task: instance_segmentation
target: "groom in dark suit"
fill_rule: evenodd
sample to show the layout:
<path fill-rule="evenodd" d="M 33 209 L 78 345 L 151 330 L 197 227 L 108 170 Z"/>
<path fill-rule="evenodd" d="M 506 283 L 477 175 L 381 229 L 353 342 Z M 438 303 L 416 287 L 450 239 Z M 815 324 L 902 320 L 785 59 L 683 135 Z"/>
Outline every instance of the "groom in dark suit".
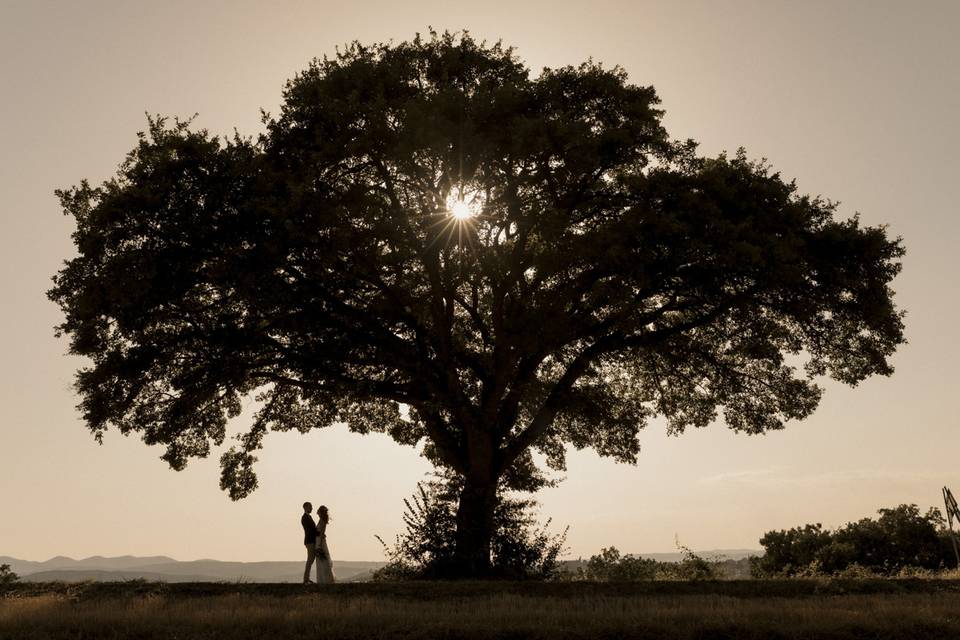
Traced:
<path fill-rule="evenodd" d="M 303 514 L 301 519 L 301 523 L 304 531 L 304 544 L 306 548 L 307 554 L 306 564 L 303 579 L 303 584 L 311 584 L 310 575 L 311 569 L 316 557 L 316 547 L 315 547 L 317 536 L 316 524 L 312 518 L 312 504 L 306 501 L 303 505 Z"/>

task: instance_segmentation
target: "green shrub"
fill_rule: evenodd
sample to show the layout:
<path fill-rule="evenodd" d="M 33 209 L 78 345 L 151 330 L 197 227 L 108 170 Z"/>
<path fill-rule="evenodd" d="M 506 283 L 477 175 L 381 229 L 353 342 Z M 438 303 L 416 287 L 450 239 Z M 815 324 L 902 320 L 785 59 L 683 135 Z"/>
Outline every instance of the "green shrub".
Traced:
<path fill-rule="evenodd" d="M 683 555 L 683 559 L 679 564 L 680 575 L 682 579 L 693 580 L 713 580 L 719 578 L 718 569 L 721 563 L 721 559 L 707 560 L 700 556 L 684 545 L 679 545 Z"/>
<path fill-rule="evenodd" d="M 591 556 L 583 566 L 579 567 L 573 579 L 603 582 L 628 582 L 652 580 L 693 580 L 716 579 L 721 577 L 722 560 L 706 560 L 685 546 L 677 544 L 683 555 L 681 562 L 662 562 L 635 555 L 622 555 L 616 547 L 603 548 L 598 555 Z"/>
<path fill-rule="evenodd" d="M 455 553 L 456 511 L 460 492 L 459 479 L 452 477 L 440 477 L 434 481 L 418 483 L 416 493 L 404 500 L 405 510 L 403 516 L 405 529 L 391 545 L 378 536 L 389 562 L 374 574 L 374 580 L 383 581 L 425 578 L 445 578 L 456 574 Z M 559 573 L 559 556 L 564 551 L 567 529 L 559 534 L 548 533 L 551 520 L 539 526 L 535 513 L 538 503 L 534 500 L 511 497 L 505 487 L 498 494 L 498 503 L 494 514 L 495 530 L 491 545 L 491 552 L 494 577 L 521 579 L 552 579 Z"/>
<path fill-rule="evenodd" d="M 759 540 L 766 553 L 752 564 L 752 572 L 755 577 L 830 575 L 895 575 L 915 570 L 935 570 L 957 566 L 949 537 L 945 531 L 943 517 L 938 509 L 932 508 L 922 515 L 916 504 L 903 504 L 893 509 L 879 509 L 877 519 L 866 518 L 848 524 L 832 532 L 824 530 L 820 523 L 784 530 L 768 532 Z"/>
<path fill-rule="evenodd" d="M 9 564 L 0 564 L 0 586 L 5 586 L 10 585 L 19 581 L 19 576 L 14 572 L 12 570 Z"/>
<path fill-rule="evenodd" d="M 621 556 L 619 550 L 614 547 L 601 549 L 600 554 L 592 556 L 587 562 L 585 567 L 579 569 L 578 579 L 606 582 L 613 582 L 653 580 L 656 576 L 660 563 L 654 560 L 631 555 Z"/>

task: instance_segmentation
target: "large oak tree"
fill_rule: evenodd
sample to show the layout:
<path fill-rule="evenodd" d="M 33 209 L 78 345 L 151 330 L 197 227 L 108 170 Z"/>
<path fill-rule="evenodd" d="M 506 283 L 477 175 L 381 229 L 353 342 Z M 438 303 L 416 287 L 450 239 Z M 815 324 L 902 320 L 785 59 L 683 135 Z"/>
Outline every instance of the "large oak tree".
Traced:
<path fill-rule="evenodd" d="M 241 412 L 241 398 L 254 394 L 262 403 L 252 426 L 222 458 L 222 486 L 237 500 L 255 489 L 254 456 L 268 430 L 309 430 L 343 422 L 356 432 L 385 432 L 404 445 L 424 444 L 424 455 L 462 478 L 456 545 L 465 573 L 487 569 L 497 487 L 535 488 L 544 481 L 531 452 L 541 452 L 550 468 L 563 469 L 565 446 L 593 447 L 600 455 L 631 463 L 638 455 L 638 431 L 653 417 L 662 416 L 673 433 L 722 419 L 733 430 L 758 434 L 810 415 L 822 395 L 815 381 L 825 375 L 849 384 L 892 371 L 888 359 L 904 336 L 890 286 L 904 249 L 881 228 L 835 218 L 831 201 L 799 195 L 793 183 L 743 155 L 700 158 L 693 143 L 668 138 L 653 88 L 631 85 L 624 70 L 593 64 L 545 70 L 535 78 L 509 48 L 477 42 L 467 35 L 433 34 L 398 45 L 349 46 L 332 59 L 317 60 L 287 84 L 279 116 L 264 115 L 265 133 L 255 138 L 217 138 L 184 122 L 153 118 L 115 177 L 94 188 L 87 183 L 58 192 L 66 212 L 75 218 L 77 255 L 57 274 L 50 297 L 62 307 L 72 352 L 91 359 L 76 378 L 85 422 L 99 439 L 109 425 L 167 448 L 163 457 L 175 470 L 224 442 L 227 422 Z"/>

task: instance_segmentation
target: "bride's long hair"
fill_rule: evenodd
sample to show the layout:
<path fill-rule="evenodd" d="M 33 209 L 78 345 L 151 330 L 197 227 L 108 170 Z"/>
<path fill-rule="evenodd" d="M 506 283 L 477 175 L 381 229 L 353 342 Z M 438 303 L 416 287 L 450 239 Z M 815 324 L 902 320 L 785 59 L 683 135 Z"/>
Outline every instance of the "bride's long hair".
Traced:
<path fill-rule="evenodd" d="M 324 524 L 328 524 L 331 520 L 328 509 L 325 505 L 321 505 L 318 509 L 318 514 L 324 523 Z"/>

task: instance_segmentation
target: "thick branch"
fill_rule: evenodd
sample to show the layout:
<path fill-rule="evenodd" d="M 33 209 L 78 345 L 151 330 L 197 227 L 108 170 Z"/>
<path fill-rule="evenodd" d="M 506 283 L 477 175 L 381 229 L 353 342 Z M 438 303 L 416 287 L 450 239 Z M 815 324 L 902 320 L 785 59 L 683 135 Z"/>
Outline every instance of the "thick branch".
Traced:
<path fill-rule="evenodd" d="M 552 389 L 527 428 L 510 441 L 503 450 L 500 462 L 500 472 L 504 471 L 530 446 L 540 437 L 544 434 L 563 405 L 569 391 L 579 378 L 586 372 L 593 361 L 608 348 L 603 341 L 598 341 L 578 354 L 568 366 L 564 373 Z"/>

